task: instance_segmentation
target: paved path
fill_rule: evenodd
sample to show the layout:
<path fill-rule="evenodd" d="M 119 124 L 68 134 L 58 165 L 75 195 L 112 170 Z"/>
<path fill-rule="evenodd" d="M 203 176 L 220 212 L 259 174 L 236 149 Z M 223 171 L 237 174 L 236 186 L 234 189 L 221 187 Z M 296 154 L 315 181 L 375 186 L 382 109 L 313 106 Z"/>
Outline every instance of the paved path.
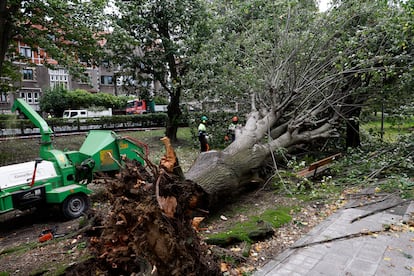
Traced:
<path fill-rule="evenodd" d="M 399 199 L 389 198 L 389 200 L 359 208 L 345 208 L 338 211 L 312 230 L 305 236 L 298 241 L 290 248 L 270 261 L 256 272 L 254 276 L 271 275 L 336 275 L 359 276 L 379 275 L 414 276 L 414 227 L 409 227 L 406 223 L 414 217 L 414 202 L 407 201 L 403 204 L 360 219 L 350 223 L 354 219 L 367 214 L 373 210 L 380 210 L 394 204 Z M 388 231 L 384 231 L 388 226 L 392 226 Z M 368 234 L 376 231 L 380 233 Z M 295 246 L 299 248 L 291 249 Z M 340 238 L 346 236 L 348 238 Z"/>

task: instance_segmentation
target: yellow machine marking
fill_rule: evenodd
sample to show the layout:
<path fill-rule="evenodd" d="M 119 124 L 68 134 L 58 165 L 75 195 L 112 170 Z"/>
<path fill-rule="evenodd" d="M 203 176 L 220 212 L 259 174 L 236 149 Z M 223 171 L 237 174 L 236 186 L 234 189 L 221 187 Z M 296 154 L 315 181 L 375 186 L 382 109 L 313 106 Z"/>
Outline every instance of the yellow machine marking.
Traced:
<path fill-rule="evenodd" d="M 100 153 L 100 157 L 101 165 L 110 165 L 114 163 L 115 161 L 110 157 L 113 156 L 113 150 L 101 150 Z"/>
<path fill-rule="evenodd" d="M 120 149 L 127 149 L 128 147 L 128 143 L 122 142 L 122 140 L 119 144 Z"/>

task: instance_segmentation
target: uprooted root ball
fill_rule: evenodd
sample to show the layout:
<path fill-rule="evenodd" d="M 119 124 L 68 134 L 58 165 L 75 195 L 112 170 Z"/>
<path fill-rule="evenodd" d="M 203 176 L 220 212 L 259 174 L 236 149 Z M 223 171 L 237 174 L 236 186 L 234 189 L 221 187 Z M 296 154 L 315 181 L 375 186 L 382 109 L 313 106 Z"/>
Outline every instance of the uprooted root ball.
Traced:
<path fill-rule="evenodd" d="M 110 274 L 141 273 L 145 270 L 156 270 L 159 275 L 220 275 L 219 266 L 208 253 L 206 246 L 202 244 L 191 224 L 192 213 L 208 205 L 208 197 L 202 188 L 192 181 L 186 180 L 181 180 L 176 176 L 165 172 L 158 167 L 151 165 L 145 168 L 137 162 L 128 161 L 116 179 L 109 181 L 108 195 L 111 205 L 111 209 L 103 226 L 103 231 L 100 237 L 91 239 L 91 249 Z"/>

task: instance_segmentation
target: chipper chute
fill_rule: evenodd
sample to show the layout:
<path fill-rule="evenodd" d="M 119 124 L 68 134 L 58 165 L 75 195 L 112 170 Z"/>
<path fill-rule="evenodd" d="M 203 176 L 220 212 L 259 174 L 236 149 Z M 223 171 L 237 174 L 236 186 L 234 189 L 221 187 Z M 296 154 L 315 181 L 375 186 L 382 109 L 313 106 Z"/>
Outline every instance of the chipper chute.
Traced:
<path fill-rule="evenodd" d="M 144 164 L 144 160 L 141 156 L 148 156 L 148 150 L 146 145 L 130 137 L 124 137 L 119 135 L 112 131 L 106 130 L 91 130 L 88 134 L 86 139 L 78 152 L 93 159 L 95 163 L 94 170 L 96 172 L 116 171 L 120 169 L 120 166 L 125 158 L 138 161 L 142 164 Z"/>

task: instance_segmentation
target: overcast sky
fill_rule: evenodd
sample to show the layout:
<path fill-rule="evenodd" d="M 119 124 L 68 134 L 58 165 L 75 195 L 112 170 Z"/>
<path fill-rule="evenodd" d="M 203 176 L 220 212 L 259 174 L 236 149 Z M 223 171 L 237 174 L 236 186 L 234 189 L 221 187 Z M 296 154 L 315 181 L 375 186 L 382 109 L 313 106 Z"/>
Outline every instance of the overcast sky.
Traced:
<path fill-rule="evenodd" d="M 329 4 L 330 0 L 318 0 L 319 4 L 319 10 L 322 12 L 326 11 L 329 7 L 328 2 Z"/>

